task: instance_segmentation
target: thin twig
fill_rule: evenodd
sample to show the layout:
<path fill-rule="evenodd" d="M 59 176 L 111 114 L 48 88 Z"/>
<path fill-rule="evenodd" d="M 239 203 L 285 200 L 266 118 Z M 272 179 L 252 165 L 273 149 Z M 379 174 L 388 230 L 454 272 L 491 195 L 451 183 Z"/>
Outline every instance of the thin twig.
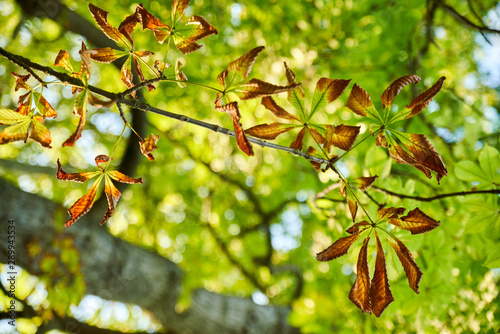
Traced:
<path fill-rule="evenodd" d="M 381 192 L 400 198 L 407 199 L 411 199 L 424 202 L 430 202 L 436 200 L 443 199 L 441 198 L 451 197 L 464 196 L 476 194 L 500 194 L 500 189 L 481 190 L 467 191 L 458 192 L 442 194 L 434 196 L 428 197 L 415 196 L 398 193 L 385 189 L 381 188 L 377 186 L 371 186 L 375 189 Z"/>

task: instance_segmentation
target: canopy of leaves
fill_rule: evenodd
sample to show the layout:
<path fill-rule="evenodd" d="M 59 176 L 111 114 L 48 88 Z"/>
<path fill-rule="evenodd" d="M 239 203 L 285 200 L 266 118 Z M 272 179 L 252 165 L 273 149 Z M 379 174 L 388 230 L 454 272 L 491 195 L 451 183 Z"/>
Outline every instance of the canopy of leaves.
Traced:
<path fill-rule="evenodd" d="M 500 327 L 499 289 L 500 241 L 499 82 L 483 60 L 498 58 L 488 53 L 500 44 L 500 35 L 476 27 L 500 28 L 497 1 L 322 1 L 174 1 L 175 9 L 167 2 L 96 1 L 91 12 L 87 2 L 61 1 L 105 33 L 108 47 L 94 45 L 86 32 L 67 31 L 65 21 L 23 14 L 18 0 L 0 0 L 0 47 L 114 93 L 132 86 L 133 71 L 144 81 L 164 74 L 176 82 L 155 83 L 156 89 L 143 92 L 149 105 L 235 130 L 237 139 L 148 112 L 140 142 L 124 123 L 117 108 L 96 100 L 83 85 L 78 91 L 63 85 L 44 87 L 32 76 L 25 81 L 9 73 L 28 74 L 25 70 L 0 57 L 0 154 L 0 177 L 26 191 L 43 196 L 70 210 L 70 225 L 84 213 L 95 218 L 95 226 L 179 264 L 185 272 L 184 288 L 177 310 L 189 309 L 191 292 L 200 287 L 222 294 L 251 297 L 258 303 L 291 306 L 290 323 L 306 333 L 355 332 L 496 332 Z M 50 302 L 45 311 L 66 316 L 85 294 L 84 280 L 78 276 L 78 256 L 69 243 L 57 240 L 70 274 L 60 275 L 54 253 L 39 251 L 46 267 L 38 277 L 45 282 Z M 336 171 L 319 164 L 317 173 L 306 159 L 249 143 L 252 136 L 336 161 Z M 141 330 L 131 310 L 127 319 L 100 317 L 111 309 L 104 303 L 87 321 L 126 332 Z M 118 166 L 137 165 L 133 178 L 141 177 L 143 182 L 118 192 L 111 180 Z M 113 156 L 108 174 L 95 168 L 96 155 Z M 63 277 L 71 277 L 73 294 L 58 294 Z M 87 179 L 83 172 L 104 180 L 104 191 L 97 191 L 98 182 L 77 183 Z M 61 179 L 63 169 L 78 182 L 64 182 L 55 178 L 59 158 Z M 145 154 L 130 159 L 128 139 Z M 86 68 L 81 39 L 93 61 L 90 71 Z M 62 214 L 49 218 L 62 227 L 69 217 Z M 212 86 L 221 93 L 193 85 L 189 82 Z M 352 182 L 352 189 L 343 184 L 338 173 Z M 123 116 L 130 121 L 133 115 L 125 108 Z M 104 205 L 89 210 L 95 199 Z M 30 91 L 34 92 L 19 104 L 20 97 Z M 55 78 L 41 74 L 44 82 Z M 110 218 L 102 228 L 97 224 Z M 73 147 L 62 147 L 69 140 Z"/>

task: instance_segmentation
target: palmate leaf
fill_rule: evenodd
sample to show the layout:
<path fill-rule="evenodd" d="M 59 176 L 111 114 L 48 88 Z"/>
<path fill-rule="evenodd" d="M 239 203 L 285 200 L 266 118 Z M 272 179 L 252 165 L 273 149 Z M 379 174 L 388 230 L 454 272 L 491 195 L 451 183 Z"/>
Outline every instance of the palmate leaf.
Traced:
<path fill-rule="evenodd" d="M 416 84 L 420 82 L 421 78 L 415 75 L 406 75 L 399 78 L 392 82 L 386 90 L 382 93 L 381 100 L 383 105 L 383 109 L 392 105 L 394 99 L 405 86 L 412 83 Z"/>
<path fill-rule="evenodd" d="M 440 222 L 435 220 L 427 215 L 418 208 L 413 209 L 406 216 L 399 218 L 393 218 L 389 219 L 389 223 L 399 227 L 402 229 L 410 231 L 413 234 L 419 234 L 427 232 L 432 230 L 439 226 Z"/>
<path fill-rule="evenodd" d="M 16 78 L 16 82 L 15 91 L 17 91 L 21 88 L 29 92 L 20 96 L 17 104 L 19 112 L 24 115 L 28 115 L 32 108 L 32 103 L 34 102 L 36 110 L 45 118 L 49 118 L 56 117 L 57 113 L 53 107 L 49 103 L 42 94 L 36 91 L 32 90 L 26 82 L 31 76 L 30 74 L 26 75 L 20 75 L 13 72 L 11 74 Z"/>
<path fill-rule="evenodd" d="M 101 171 L 94 172 L 72 173 L 67 173 L 63 170 L 59 160 L 57 162 L 57 173 L 56 175 L 59 180 L 72 181 L 82 183 L 97 176 L 99 176 L 85 195 L 76 201 L 68 211 L 70 218 L 66 221 L 65 226 L 69 227 L 75 223 L 76 221 L 89 212 L 93 205 L 99 186 L 101 184 L 103 177 L 105 180 L 105 189 L 104 189 L 108 202 L 108 207 L 100 224 L 103 225 L 113 215 L 117 203 L 121 195 L 117 188 L 113 184 L 111 180 L 112 179 L 122 183 L 127 183 L 131 184 L 138 183 L 142 183 L 142 178 L 134 179 L 117 171 L 112 171 L 108 172 L 100 165 L 109 161 L 109 157 L 106 155 L 100 155 L 95 158 L 96 165 Z"/>
<path fill-rule="evenodd" d="M 201 45 L 197 44 L 198 41 L 209 36 L 214 34 L 217 35 L 218 31 L 207 21 L 202 17 L 194 15 L 190 19 L 183 28 L 177 29 L 173 35 L 174 43 L 178 49 L 180 51 L 184 54 L 188 54 L 196 51 L 202 47 Z"/>
<path fill-rule="evenodd" d="M 408 249 L 400 240 L 393 236 L 394 242 L 389 242 L 395 251 L 403 267 L 409 283 L 409 285 L 418 295 L 419 291 L 419 284 L 423 274 L 419 267 L 417 265 L 411 253 Z"/>
<path fill-rule="evenodd" d="M 0 134 L 0 145 L 22 140 L 26 143 L 28 139 L 32 139 L 47 148 L 51 148 L 51 138 L 49 130 L 43 125 L 44 118 L 39 116 L 35 116 L 31 113 L 28 115 L 24 115 L 8 109 L 0 109 L 0 125 L 11 125 L 4 129 Z"/>
<path fill-rule="evenodd" d="M 317 254 L 316 260 L 320 261 L 329 261 L 345 255 L 354 242 L 359 238 L 360 234 L 355 234 L 340 238 L 336 241 L 330 246 L 321 252 Z"/>
<path fill-rule="evenodd" d="M 238 106 L 238 102 L 232 102 L 222 106 L 215 106 L 216 110 L 226 113 L 230 116 L 233 122 L 235 137 L 239 148 L 248 155 L 251 156 L 254 154 L 251 143 L 246 136 L 242 128 L 240 121 L 241 117 Z"/>
<path fill-rule="evenodd" d="M 370 295 L 372 306 L 372 311 L 375 316 L 379 317 L 394 299 L 390 287 L 387 273 L 386 262 L 384 252 L 380 241 L 377 233 L 375 230 L 375 234 L 377 245 L 377 254 L 374 274 L 371 282 Z"/>
<path fill-rule="evenodd" d="M 349 299 L 364 313 L 372 313 L 372 305 L 370 295 L 371 287 L 367 257 L 367 251 L 368 243 L 371 237 L 366 237 L 360 251 L 357 264 L 357 277 L 355 282 L 350 291 L 349 295 Z"/>
<path fill-rule="evenodd" d="M 311 111 L 309 115 L 308 120 L 310 120 L 315 113 L 320 110 L 328 103 L 330 103 L 337 99 L 341 95 L 342 95 L 351 80 L 320 78 L 317 83 L 315 91 L 312 98 L 311 107 Z"/>

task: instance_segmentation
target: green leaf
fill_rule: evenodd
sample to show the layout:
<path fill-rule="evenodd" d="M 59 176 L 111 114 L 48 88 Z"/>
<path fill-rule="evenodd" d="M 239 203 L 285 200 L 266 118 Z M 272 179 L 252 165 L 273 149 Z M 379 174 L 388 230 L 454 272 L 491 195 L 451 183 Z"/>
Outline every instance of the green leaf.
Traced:
<path fill-rule="evenodd" d="M 466 161 L 459 161 L 455 167 L 455 173 L 457 177 L 461 180 L 471 182 L 480 182 L 478 181 L 485 182 L 483 181 L 489 182 L 490 180 L 486 176 L 483 170 L 479 166 L 478 164 L 468 160 Z"/>
<path fill-rule="evenodd" d="M 497 245 L 488 255 L 486 262 L 483 264 L 487 267 L 491 269 L 496 268 L 500 268 L 500 245 Z"/>
<path fill-rule="evenodd" d="M 486 178 L 494 183 L 500 183 L 500 156 L 498 151 L 494 148 L 490 146 L 486 145 L 482 150 L 479 155 L 479 162 L 481 167 L 484 172 L 483 174 Z"/>
<path fill-rule="evenodd" d="M 322 109 L 327 103 L 330 103 L 337 99 L 344 91 L 347 86 L 350 82 L 350 80 L 337 79 L 321 78 L 317 83 L 315 91 L 313 97 L 311 105 L 311 111 L 309 117 L 310 120 L 314 114 L 318 111 Z"/>

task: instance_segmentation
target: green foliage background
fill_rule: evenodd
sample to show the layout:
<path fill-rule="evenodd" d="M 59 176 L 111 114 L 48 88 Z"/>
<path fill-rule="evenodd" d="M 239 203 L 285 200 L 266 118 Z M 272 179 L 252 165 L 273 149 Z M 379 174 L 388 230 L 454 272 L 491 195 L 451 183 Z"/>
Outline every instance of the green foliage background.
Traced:
<path fill-rule="evenodd" d="M 492 332 L 498 330 L 500 316 L 498 291 L 500 222 L 498 195 L 457 196 L 430 202 L 398 198 L 372 189 L 368 191 L 377 202 L 412 209 L 418 207 L 442 224 L 434 231 L 417 237 L 405 232 L 396 234 L 408 245 L 424 274 L 418 296 L 409 288 L 403 271 L 393 251 L 387 253 L 388 271 L 395 300 L 380 318 L 363 314 L 347 299 L 355 275 L 354 270 L 361 243 L 356 243 L 345 257 L 326 263 L 317 262 L 314 255 L 342 236 L 351 223 L 341 196 L 334 189 L 325 199 L 314 202 L 314 195 L 338 180 L 333 172 L 317 174 L 306 160 L 270 149 L 255 147 L 256 155 L 249 158 L 236 148 L 234 139 L 156 115 L 148 115 L 149 131 L 161 135 L 153 163 L 143 157 L 135 176 L 144 178 L 144 184 L 127 188 L 108 227 L 113 234 L 173 260 L 186 272 L 180 310 L 188 308 L 191 290 L 200 286 L 221 293 L 264 298 L 265 302 L 293 306 L 289 322 L 307 333 L 352 332 Z M 433 18 L 431 44 L 426 38 L 426 12 L 433 2 L 324 0 L 308 1 L 227 1 L 193 0 L 186 15 L 203 15 L 220 33 L 202 41 L 203 49 L 187 57 L 170 48 L 168 58 L 170 64 L 182 59 L 188 80 L 217 87 L 216 77 L 228 63 L 259 44 L 266 47 L 255 63 L 251 76 L 282 85 L 286 83 L 283 60 L 293 71 L 309 97 L 320 77 L 352 79 L 351 85 L 340 98 L 314 117 L 318 123 L 361 125 L 361 138 L 368 134 L 368 123 L 343 107 L 354 82 L 369 92 L 377 108 L 381 110 L 379 97 L 390 82 L 411 72 L 423 78 L 416 92 L 429 88 L 441 76 L 446 76 L 444 88 L 422 114 L 400 124 L 406 132 L 426 134 L 443 158 L 450 174 L 438 185 L 410 166 L 391 164 L 386 150 L 376 147 L 374 137 L 347 155 L 342 162 L 350 177 L 380 175 L 375 185 L 401 194 L 425 197 L 473 189 L 498 189 L 500 185 L 499 160 L 499 88 L 483 85 L 485 75 L 477 70 L 485 41 L 478 32 L 457 22 L 450 14 L 438 7 Z M 75 148 L 62 148 L 60 144 L 71 134 L 78 121 L 72 114 L 72 96 L 68 87 L 55 86 L 43 91 L 59 116 L 46 122 L 53 136 L 53 150 L 44 150 L 37 143 L 1 145 L 0 158 L 31 166 L 31 173 L 19 172 L 2 163 L 0 176 L 27 190 L 68 206 L 85 193 L 85 186 L 58 181 L 42 167 L 54 167 L 57 159 L 75 171 L 92 170 L 95 155 L 110 153 L 122 128 L 117 109 L 89 109 L 88 124 Z M 1 0 L 0 5 L 0 46 L 49 66 L 62 48 L 78 59 L 81 38 L 48 19 L 24 18 L 15 1 Z M 162 83 L 145 97 L 151 105 L 231 128 L 231 119 L 213 109 L 214 93 L 191 86 L 183 89 L 174 84 Z M 18 97 L 10 71 L 21 71 L 3 58 L 0 62 L 1 108 L 14 108 Z M 110 65 L 95 64 L 92 84 L 112 92 L 124 91 L 117 69 Z M 240 103 L 243 128 L 275 120 L 256 100 Z M 92 3 L 110 12 L 109 21 L 115 26 L 135 9 L 136 2 L 124 0 L 96 1 Z M 164 59 L 167 46 L 158 44 L 150 33 L 136 29 L 133 34 L 138 48 L 155 52 L 154 59 Z M 489 26 L 499 28 L 500 9 L 495 1 L 470 2 Z M 145 6 L 159 18 L 170 18 L 170 3 L 153 1 Z M 66 5 L 93 22 L 85 1 L 63 1 Z M 68 309 L 68 301 L 78 303 L 73 293 L 64 298 L 52 296 L 51 309 Z M 466 1 L 449 1 L 449 5 L 477 22 Z M 394 101 L 401 108 L 411 101 L 413 92 L 409 86 Z M 293 140 L 293 133 L 280 136 L 276 143 L 288 146 Z M 375 215 L 378 205 L 363 196 L 370 214 Z M 276 101 L 293 113 L 283 93 Z M 117 166 L 126 141 L 122 141 L 114 158 Z M 369 247 L 369 262 L 373 269 L 375 245 Z M 490 39 L 498 49 L 499 35 L 489 34 Z M 82 289 L 71 287 L 80 298 Z M 303 279 L 303 292 L 296 289 Z M 267 214 L 281 207 L 273 217 Z M 253 278 L 244 276 L 241 267 Z"/>

